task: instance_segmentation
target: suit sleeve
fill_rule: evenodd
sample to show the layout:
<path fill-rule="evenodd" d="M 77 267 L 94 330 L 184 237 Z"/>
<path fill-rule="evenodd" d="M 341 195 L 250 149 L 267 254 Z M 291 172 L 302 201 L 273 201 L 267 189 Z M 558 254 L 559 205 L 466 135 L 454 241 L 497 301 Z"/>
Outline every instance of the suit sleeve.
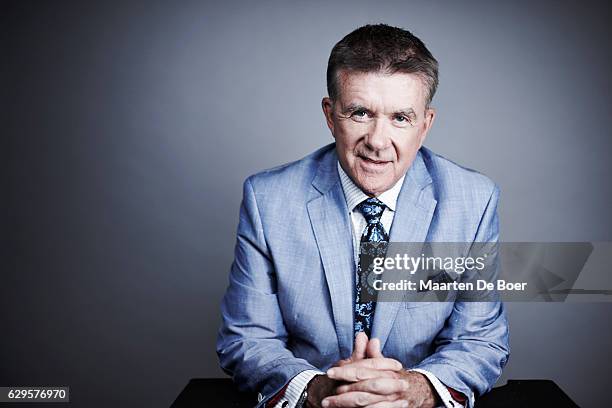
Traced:
<path fill-rule="evenodd" d="M 305 370 L 316 369 L 305 360 L 296 358 L 287 347 L 288 334 L 284 324 L 280 307 L 278 302 L 274 266 L 266 243 L 264 231 L 251 179 L 247 179 L 244 184 L 243 197 L 241 205 L 234 260 L 231 267 L 229 278 L 229 284 L 221 305 L 221 314 L 222 320 L 217 339 L 217 352 L 221 367 L 225 372 L 232 376 L 239 389 L 245 391 L 259 391 L 263 394 L 262 405 L 280 390 L 295 376 Z"/>
<path fill-rule="evenodd" d="M 434 341 L 435 351 L 414 368 L 428 371 L 434 374 L 441 382 L 468 397 L 468 406 L 473 408 L 475 397 L 490 390 L 501 374 L 509 356 L 508 327 L 503 304 L 499 301 L 481 302 L 470 302 L 456 301 L 444 327 Z M 495 186 L 482 216 L 474 242 L 497 242 L 499 234 L 497 208 L 499 189 Z"/>

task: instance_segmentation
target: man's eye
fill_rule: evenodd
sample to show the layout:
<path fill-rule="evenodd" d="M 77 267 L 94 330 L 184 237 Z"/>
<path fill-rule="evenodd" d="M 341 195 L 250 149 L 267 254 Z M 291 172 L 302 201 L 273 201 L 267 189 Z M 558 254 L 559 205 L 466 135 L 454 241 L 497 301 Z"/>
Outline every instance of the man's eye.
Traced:
<path fill-rule="evenodd" d="M 394 118 L 395 122 L 402 125 L 412 125 L 413 123 L 413 119 L 404 115 L 396 115 Z"/>
<path fill-rule="evenodd" d="M 357 118 L 366 118 L 368 115 L 367 111 L 363 110 L 357 110 L 353 112 L 351 116 Z"/>

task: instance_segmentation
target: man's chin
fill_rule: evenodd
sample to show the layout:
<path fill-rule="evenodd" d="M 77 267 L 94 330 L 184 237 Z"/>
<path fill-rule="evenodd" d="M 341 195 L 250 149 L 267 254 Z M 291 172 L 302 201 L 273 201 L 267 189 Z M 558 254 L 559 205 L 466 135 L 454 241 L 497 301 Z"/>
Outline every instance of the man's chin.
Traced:
<path fill-rule="evenodd" d="M 390 189 L 393 185 L 393 183 L 372 182 L 371 180 L 358 180 L 357 185 L 363 192 L 371 196 L 377 196 Z"/>

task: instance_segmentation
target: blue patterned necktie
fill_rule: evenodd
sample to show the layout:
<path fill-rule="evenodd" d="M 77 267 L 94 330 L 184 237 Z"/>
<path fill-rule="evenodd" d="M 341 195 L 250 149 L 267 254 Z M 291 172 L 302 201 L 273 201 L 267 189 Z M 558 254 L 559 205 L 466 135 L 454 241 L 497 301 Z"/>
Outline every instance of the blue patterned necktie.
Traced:
<path fill-rule="evenodd" d="M 375 302 L 371 300 L 365 300 L 366 296 L 362 294 L 362 290 L 367 290 L 368 282 L 368 271 L 362 270 L 361 259 L 364 255 L 373 255 L 363 253 L 365 248 L 371 248 L 367 246 L 360 245 L 360 262 L 359 260 L 356 281 L 356 297 L 354 327 L 354 335 L 361 331 L 365 332 L 370 338 L 375 306 Z M 368 198 L 357 205 L 356 209 L 362 213 L 367 223 L 361 237 L 361 243 L 387 243 L 389 238 L 380 220 L 386 205 L 376 198 Z"/>

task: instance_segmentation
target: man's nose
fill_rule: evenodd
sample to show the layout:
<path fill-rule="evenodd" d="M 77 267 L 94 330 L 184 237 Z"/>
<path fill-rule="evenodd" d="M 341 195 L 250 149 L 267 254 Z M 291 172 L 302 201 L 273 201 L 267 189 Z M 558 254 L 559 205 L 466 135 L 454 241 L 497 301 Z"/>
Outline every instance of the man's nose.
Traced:
<path fill-rule="evenodd" d="M 384 121 L 378 118 L 372 121 L 372 125 L 365 139 L 365 142 L 371 149 L 376 151 L 383 150 L 389 146 L 390 142 Z"/>

